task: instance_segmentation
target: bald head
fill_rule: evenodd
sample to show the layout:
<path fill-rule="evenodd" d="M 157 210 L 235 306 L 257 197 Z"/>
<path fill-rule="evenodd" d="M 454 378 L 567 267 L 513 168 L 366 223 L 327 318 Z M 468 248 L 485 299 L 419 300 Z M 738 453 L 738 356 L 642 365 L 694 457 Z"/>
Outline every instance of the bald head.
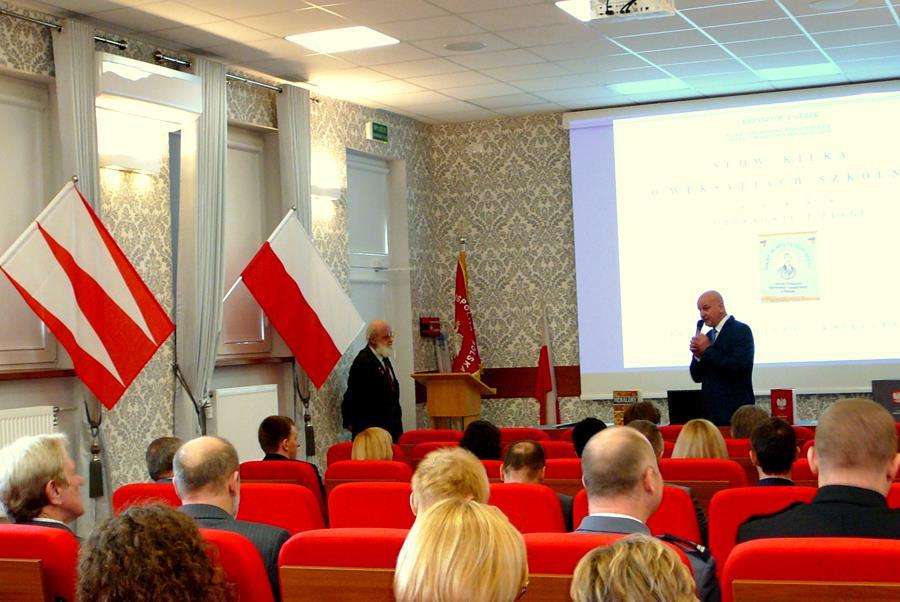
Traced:
<path fill-rule="evenodd" d="M 710 290 L 701 294 L 697 302 L 697 308 L 700 313 L 701 318 L 707 326 L 715 328 L 725 316 L 726 312 L 722 295 L 718 292 L 714 290 Z"/>
<path fill-rule="evenodd" d="M 886 491 L 898 468 L 897 437 L 894 420 L 884 407 L 867 399 L 844 399 L 831 404 L 822 414 L 817 425 L 813 451 L 810 455 L 810 461 L 818 469 L 820 486 L 824 484 L 853 484 L 866 485 L 859 480 L 872 481 L 870 488 Z"/>
<path fill-rule="evenodd" d="M 648 470 L 658 473 L 656 456 L 650 443 L 645 436 L 633 428 L 623 427 L 610 427 L 591 438 L 584 450 L 582 457 L 582 468 L 584 482 L 589 498 L 612 498 L 632 495 L 640 488 Z"/>
<path fill-rule="evenodd" d="M 174 482 L 179 496 L 183 499 L 196 494 L 221 495 L 227 492 L 229 482 L 239 467 L 238 455 L 232 444 L 226 440 L 218 437 L 202 436 L 184 443 L 174 457 Z"/>

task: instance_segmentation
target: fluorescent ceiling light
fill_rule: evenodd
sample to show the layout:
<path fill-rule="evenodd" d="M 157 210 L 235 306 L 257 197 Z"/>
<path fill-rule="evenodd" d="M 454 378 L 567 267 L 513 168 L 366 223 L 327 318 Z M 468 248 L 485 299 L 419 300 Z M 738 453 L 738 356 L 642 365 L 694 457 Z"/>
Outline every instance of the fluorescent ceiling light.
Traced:
<path fill-rule="evenodd" d="M 561 0 L 554 3 L 557 7 L 583 22 L 587 22 L 591 20 L 590 0 Z"/>
<path fill-rule="evenodd" d="M 688 84 L 676 78 L 665 78 L 661 79 L 646 80 L 613 84 L 606 87 L 619 94 L 629 95 L 686 89 L 689 88 Z"/>
<path fill-rule="evenodd" d="M 800 65 L 787 67 L 773 68 L 755 70 L 754 73 L 759 77 L 766 80 L 773 80 L 796 79 L 819 76 L 835 75 L 841 72 L 837 65 L 829 63 Z"/>
<path fill-rule="evenodd" d="M 399 43 L 398 39 L 386 35 L 364 26 L 351 27 L 326 30 L 288 36 L 284 39 L 319 53 L 336 53 L 354 50 L 390 45 Z"/>

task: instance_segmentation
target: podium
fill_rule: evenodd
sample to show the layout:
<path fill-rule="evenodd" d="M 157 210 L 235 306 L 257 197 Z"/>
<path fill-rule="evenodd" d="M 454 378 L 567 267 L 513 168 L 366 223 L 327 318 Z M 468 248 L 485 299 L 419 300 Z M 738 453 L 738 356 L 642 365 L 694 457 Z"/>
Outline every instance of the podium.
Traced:
<path fill-rule="evenodd" d="M 497 390 L 487 386 L 479 379 L 468 373 L 421 372 L 412 374 L 413 379 L 426 387 L 427 407 L 433 428 L 453 428 L 452 423 L 455 419 L 461 419 L 463 430 L 470 423 L 480 418 L 481 410 L 481 397 L 485 394 L 495 394 Z"/>

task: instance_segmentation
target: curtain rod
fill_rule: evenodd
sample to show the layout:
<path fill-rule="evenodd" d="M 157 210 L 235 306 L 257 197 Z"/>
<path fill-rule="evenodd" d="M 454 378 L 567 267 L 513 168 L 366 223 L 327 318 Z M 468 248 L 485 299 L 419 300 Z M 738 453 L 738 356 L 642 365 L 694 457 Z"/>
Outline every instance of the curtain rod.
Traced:
<path fill-rule="evenodd" d="M 227 81 L 236 81 L 256 86 L 280 93 L 283 91 L 281 87 L 254 80 L 226 72 L 225 77 Z M 159 51 L 154 54 L 155 59 L 158 63 L 165 62 L 171 63 L 181 67 L 189 68 L 192 63 L 188 60 L 166 55 Z"/>
<path fill-rule="evenodd" d="M 63 28 L 61 24 L 41 20 L 36 18 L 10 11 L 6 9 L 0 8 L 0 14 L 15 18 L 50 28 L 61 32 Z M 113 45 L 121 49 L 127 49 L 127 41 L 123 40 L 116 40 L 97 35 L 93 38 L 99 42 Z"/>

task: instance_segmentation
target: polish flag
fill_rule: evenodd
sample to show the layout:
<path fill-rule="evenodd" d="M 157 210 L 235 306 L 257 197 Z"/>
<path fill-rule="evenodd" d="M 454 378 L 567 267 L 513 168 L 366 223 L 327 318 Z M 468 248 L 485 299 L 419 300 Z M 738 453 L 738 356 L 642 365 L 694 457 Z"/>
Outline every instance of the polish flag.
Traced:
<path fill-rule="evenodd" d="M 110 234 L 73 183 L 69 181 L 36 219 L 0 258 L 0 268 L 30 307 L 53 333 L 70 355 L 77 375 L 107 408 L 111 409 L 161 345 L 174 330 L 174 325 Z"/>
<path fill-rule="evenodd" d="M 467 288 L 467 269 L 465 251 L 460 251 L 458 258 L 455 285 L 455 330 L 462 338 L 458 354 L 453 360 L 452 367 L 453 372 L 476 374 L 481 368 L 481 361 L 475 334 L 475 330 Z"/>
<path fill-rule="evenodd" d="M 539 401 L 540 411 L 540 424 L 560 424 L 560 415 L 557 394 L 557 387 L 553 357 L 551 348 L 548 323 L 545 308 L 543 308 L 541 321 L 542 329 L 542 345 L 540 349 L 535 386 L 535 398 Z"/>
<path fill-rule="evenodd" d="M 323 260 L 292 210 L 286 216 L 243 271 L 241 278 L 316 387 L 321 387 L 343 354 L 364 326 L 364 322 L 346 293 Z"/>

